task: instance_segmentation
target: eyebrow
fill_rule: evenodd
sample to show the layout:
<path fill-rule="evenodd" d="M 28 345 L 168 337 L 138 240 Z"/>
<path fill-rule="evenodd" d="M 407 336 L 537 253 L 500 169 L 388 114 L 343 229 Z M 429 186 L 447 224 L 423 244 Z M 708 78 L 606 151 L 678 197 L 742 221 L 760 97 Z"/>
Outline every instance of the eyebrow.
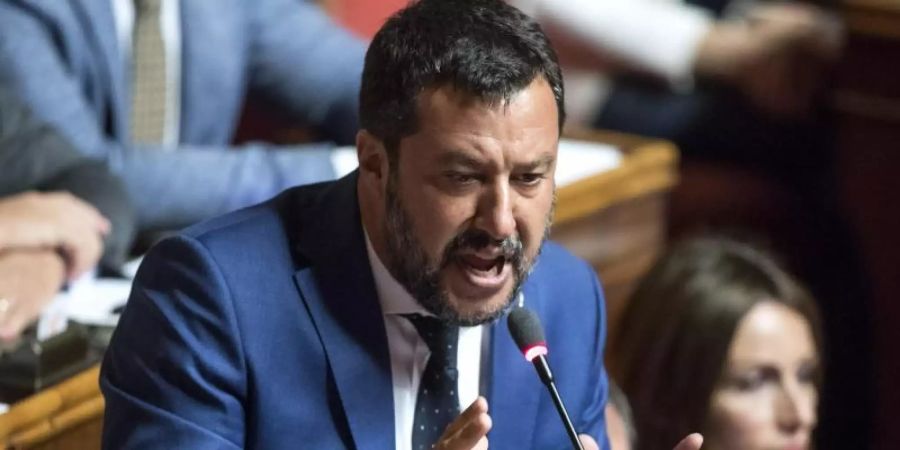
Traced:
<path fill-rule="evenodd" d="M 484 162 L 478 158 L 472 156 L 460 151 L 450 151 L 438 157 L 440 165 L 456 165 L 474 168 L 482 166 Z M 556 156 L 551 154 L 547 154 L 533 161 L 518 165 L 516 170 L 521 171 L 533 171 L 542 168 L 548 168 L 555 162 Z"/>
<path fill-rule="evenodd" d="M 549 168 L 553 164 L 556 159 L 556 155 L 548 154 L 538 159 L 521 165 L 520 168 L 524 169 L 524 171 L 533 171 L 542 168 Z"/>

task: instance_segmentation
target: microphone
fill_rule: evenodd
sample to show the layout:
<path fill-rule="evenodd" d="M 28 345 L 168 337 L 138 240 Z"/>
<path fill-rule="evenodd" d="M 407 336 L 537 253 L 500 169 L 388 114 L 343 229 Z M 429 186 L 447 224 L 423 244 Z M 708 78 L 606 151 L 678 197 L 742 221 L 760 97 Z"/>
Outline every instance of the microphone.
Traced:
<path fill-rule="evenodd" d="M 555 384 L 553 376 L 546 358 L 548 351 L 542 327 L 536 314 L 528 309 L 520 307 L 512 310 L 508 317 L 508 327 L 514 340 L 526 359 L 533 364 L 541 380 L 549 391 L 559 415 L 575 449 L 584 450 L 583 446 L 564 406 Z"/>

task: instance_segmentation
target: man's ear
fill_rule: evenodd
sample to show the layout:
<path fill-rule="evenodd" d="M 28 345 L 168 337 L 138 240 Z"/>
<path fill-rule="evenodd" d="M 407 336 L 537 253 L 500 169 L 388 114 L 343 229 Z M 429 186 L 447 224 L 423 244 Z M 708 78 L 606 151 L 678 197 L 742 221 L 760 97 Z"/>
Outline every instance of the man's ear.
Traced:
<path fill-rule="evenodd" d="M 360 177 L 370 188 L 379 187 L 384 187 L 388 176 L 389 166 L 389 162 L 386 148 L 382 140 L 363 129 L 358 132 L 356 138 L 356 143 Z"/>

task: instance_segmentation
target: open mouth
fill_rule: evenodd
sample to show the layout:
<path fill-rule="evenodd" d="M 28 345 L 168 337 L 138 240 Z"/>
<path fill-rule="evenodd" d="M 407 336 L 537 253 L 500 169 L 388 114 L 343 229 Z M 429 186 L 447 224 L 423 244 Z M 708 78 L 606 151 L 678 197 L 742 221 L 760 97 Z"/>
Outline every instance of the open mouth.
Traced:
<path fill-rule="evenodd" d="M 467 269 L 479 273 L 484 274 L 484 276 L 501 276 L 507 261 L 506 257 L 502 255 L 496 257 L 492 259 L 480 257 L 478 255 L 463 255 L 458 258 L 459 262 Z"/>
<path fill-rule="evenodd" d="M 502 287 L 505 283 L 511 272 L 511 260 L 505 256 L 501 255 L 494 257 L 485 257 L 484 255 L 470 254 L 464 254 L 456 257 L 456 263 L 469 283 L 480 288 L 496 289 Z"/>

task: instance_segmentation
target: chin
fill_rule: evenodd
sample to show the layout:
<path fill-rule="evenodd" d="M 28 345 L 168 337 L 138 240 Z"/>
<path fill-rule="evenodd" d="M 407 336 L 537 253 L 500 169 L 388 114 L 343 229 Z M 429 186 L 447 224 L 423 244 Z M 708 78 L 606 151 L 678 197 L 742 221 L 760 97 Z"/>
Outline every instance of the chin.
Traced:
<path fill-rule="evenodd" d="M 464 325 L 469 326 L 482 324 L 492 322 L 504 314 L 507 310 L 511 302 L 508 294 L 500 298 L 492 299 L 489 301 L 475 304 L 469 301 L 463 300 L 451 301 L 450 307 L 455 313 L 457 317 L 457 321 Z"/>
<path fill-rule="evenodd" d="M 478 297 L 459 295 L 448 289 L 446 312 L 453 316 L 446 318 L 462 326 L 472 326 L 492 322 L 504 314 L 514 301 L 514 282 L 509 282 L 504 288 L 494 294 L 487 297 L 482 296 Z"/>

